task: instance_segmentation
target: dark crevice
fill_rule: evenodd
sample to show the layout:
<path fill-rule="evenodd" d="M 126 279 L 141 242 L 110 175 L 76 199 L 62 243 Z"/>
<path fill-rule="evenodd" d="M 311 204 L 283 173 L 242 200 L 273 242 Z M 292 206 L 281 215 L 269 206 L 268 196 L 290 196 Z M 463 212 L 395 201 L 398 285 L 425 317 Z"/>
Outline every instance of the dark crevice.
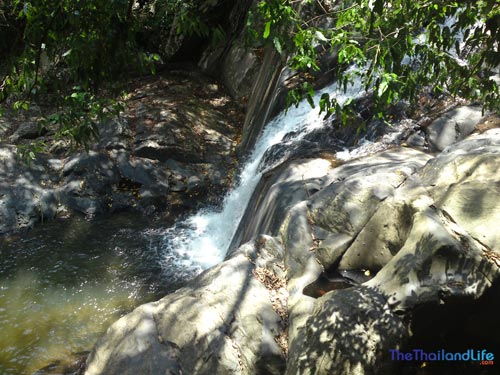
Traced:
<path fill-rule="evenodd" d="M 357 286 L 369 280 L 374 276 L 367 270 L 337 270 L 333 271 L 328 271 L 322 272 L 317 280 L 303 288 L 303 294 L 314 298 L 318 298 L 330 291 L 334 290 L 345 289 Z"/>
<path fill-rule="evenodd" d="M 498 280 L 477 300 L 470 296 L 453 296 L 443 298 L 443 304 L 430 303 L 419 306 L 412 313 L 410 319 L 410 325 L 413 335 L 400 351 L 409 352 L 415 349 L 422 349 L 425 353 L 436 352 L 442 349 L 448 352 L 465 352 L 470 349 L 477 350 L 486 350 L 495 354 L 495 362 L 498 361 L 500 342 L 500 327 L 498 323 L 498 317 L 500 313 L 500 281 Z M 404 361 L 400 363 L 396 373 L 403 375 L 438 375 L 472 374 L 476 375 L 497 374 L 498 369 L 497 364 L 488 366 L 482 365 L 477 361 L 425 361 L 414 361 L 410 362 Z"/>

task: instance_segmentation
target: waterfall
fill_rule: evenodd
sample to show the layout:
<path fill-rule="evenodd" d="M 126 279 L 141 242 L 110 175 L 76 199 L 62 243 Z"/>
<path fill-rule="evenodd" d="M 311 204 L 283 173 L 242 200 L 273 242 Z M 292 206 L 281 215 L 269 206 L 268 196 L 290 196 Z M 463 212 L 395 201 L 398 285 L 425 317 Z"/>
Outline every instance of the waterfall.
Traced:
<path fill-rule="evenodd" d="M 274 145 L 281 142 L 285 136 L 291 145 L 309 132 L 322 126 L 324 122 L 317 106 L 313 108 L 304 100 L 297 106 L 284 111 L 266 125 L 255 145 L 253 150 L 242 167 L 238 183 L 226 194 L 220 209 L 215 208 L 203 210 L 165 230 L 160 247 L 161 254 L 165 268 L 173 268 L 182 273 L 197 273 L 222 261 L 226 254 L 254 190 L 262 174 L 259 165 L 266 151 Z M 327 92 L 341 103 L 350 98 L 359 96 L 362 92 L 361 83 L 357 81 L 344 92 L 335 83 L 317 93 L 314 98 L 314 102 L 318 103 L 322 93 Z"/>

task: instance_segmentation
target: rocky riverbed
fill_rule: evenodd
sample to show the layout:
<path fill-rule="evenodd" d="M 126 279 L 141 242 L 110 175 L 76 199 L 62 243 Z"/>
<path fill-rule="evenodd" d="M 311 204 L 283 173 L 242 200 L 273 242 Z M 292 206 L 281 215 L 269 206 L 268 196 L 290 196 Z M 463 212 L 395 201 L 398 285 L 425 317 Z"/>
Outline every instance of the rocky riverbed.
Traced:
<path fill-rule="evenodd" d="M 390 350 L 420 347 L 461 351 L 478 345 L 492 351 L 500 347 L 495 316 L 500 311 L 497 300 L 500 269 L 500 240 L 496 226 L 500 218 L 498 160 L 500 153 L 500 134 L 497 116 L 484 117 L 479 108 L 472 105 L 445 109 L 436 119 L 423 118 L 399 123 L 398 129 L 387 129 L 370 142 L 360 143 L 335 151 L 324 133 L 314 150 L 299 146 L 295 149 L 308 151 L 292 153 L 266 173 L 255 193 L 232 250 L 224 262 L 206 271 L 179 290 L 154 303 L 143 305 L 111 326 L 88 357 L 86 374 L 302 374 L 417 374 L 424 365 L 428 373 L 489 373 L 478 363 L 399 363 L 391 359 Z"/>
<path fill-rule="evenodd" d="M 48 374 L 73 373 L 83 364 L 90 349 L 109 324 L 142 303 L 159 298 L 183 285 L 192 270 L 180 269 L 166 258 L 162 252 L 163 230 L 173 224 L 175 219 L 206 206 L 216 206 L 232 183 L 236 164 L 235 147 L 241 132 L 243 113 L 242 104 L 230 98 L 220 83 L 198 72 L 179 70 L 152 77 L 141 77 L 128 82 L 124 110 L 119 117 L 103 125 L 100 140 L 90 145 L 89 152 L 72 148 L 66 141 L 56 139 L 52 131 L 38 128 L 37 120 L 51 108 L 32 109 L 26 115 L 7 113 L 1 118 L 0 169 L 0 314 L 1 321 L 0 373 L 14 375 L 25 373 Z M 48 148 L 28 165 L 16 152 L 16 147 L 43 141 Z"/>
<path fill-rule="evenodd" d="M 40 222 L 77 213 L 90 217 L 126 210 L 139 211 L 149 216 L 157 214 L 170 221 L 167 217 L 217 201 L 231 183 L 236 161 L 234 150 L 240 133 L 243 119 L 243 108 L 226 94 L 220 84 L 197 72 L 175 71 L 158 77 L 142 77 L 129 82 L 123 114 L 102 127 L 99 141 L 91 145 L 89 152 L 74 150 L 65 140 L 57 140 L 49 129 L 39 129 L 36 122 L 43 111 L 32 111 L 24 117 L 6 114 L 2 119 L 2 141 L 0 145 L 0 235 L 26 230 Z M 34 141 L 47 143 L 47 150 L 28 165 L 16 156 L 16 145 L 23 145 Z"/>

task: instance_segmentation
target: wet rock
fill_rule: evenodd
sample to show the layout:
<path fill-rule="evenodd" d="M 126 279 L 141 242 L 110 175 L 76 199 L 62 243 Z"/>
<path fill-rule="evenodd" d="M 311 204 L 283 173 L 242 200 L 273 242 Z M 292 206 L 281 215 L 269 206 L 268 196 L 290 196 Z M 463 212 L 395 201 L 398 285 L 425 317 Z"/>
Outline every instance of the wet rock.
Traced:
<path fill-rule="evenodd" d="M 16 228 L 15 216 L 8 200 L 3 194 L 0 198 L 0 235 L 3 235 Z"/>
<path fill-rule="evenodd" d="M 256 139 L 271 116 L 276 114 L 277 104 L 276 98 L 282 85 L 283 79 L 281 74 L 284 66 L 284 58 L 273 47 L 269 45 L 264 51 L 264 55 L 262 63 L 258 73 L 256 76 L 250 99 L 247 105 L 247 109 L 244 123 L 242 140 L 238 146 L 241 153 L 249 152 L 255 144 Z"/>
<path fill-rule="evenodd" d="M 0 146 L 0 234 L 4 234 L 20 230 L 24 230 L 29 228 L 39 221 L 42 214 L 46 218 L 51 218 L 53 215 L 53 194 L 51 188 L 54 177 L 49 171 L 47 160 L 42 157 L 34 161 L 28 166 L 21 160 L 17 156 L 14 147 L 8 146 Z"/>
<path fill-rule="evenodd" d="M 56 216 L 58 211 L 59 201 L 57 198 L 56 192 L 53 190 L 46 190 L 41 193 L 40 202 L 39 200 L 40 208 L 39 206 L 40 214 L 40 221 L 49 220 L 53 220 Z"/>
<path fill-rule="evenodd" d="M 106 212 L 106 203 L 103 201 L 92 196 L 86 196 L 84 192 L 80 191 L 77 189 L 72 189 L 72 186 L 68 186 L 59 192 L 59 199 L 60 203 L 64 205 L 70 209 L 81 213 L 90 218 L 102 214 Z"/>
<path fill-rule="evenodd" d="M 63 186 L 58 189 L 58 198 L 61 203 L 72 210 L 83 213 L 89 216 L 93 216 L 105 213 L 111 200 L 112 186 L 118 182 L 120 178 L 118 169 L 107 154 L 91 151 L 88 153 L 83 153 L 77 154 L 69 158 L 62 169 L 63 182 Z"/>
<path fill-rule="evenodd" d="M 120 175 L 128 180 L 141 186 L 141 188 L 146 189 L 159 196 L 168 194 L 169 190 L 169 186 L 168 181 L 170 176 L 165 166 L 159 163 L 149 159 L 137 157 L 133 158 L 126 152 L 117 152 L 114 156 Z"/>
<path fill-rule="evenodd" d="M 321 178 L 326 175 L 331 166 L 330 162 L 320 158 L 315 159 L 302 159 L 288 163 L 276 169 L 273 173 L 262 179 L 256 189 L 234 238 L 232 247 L 236 247 L 240 244 L 248 241 L 261 233 L 272 235 L 277 235 L 290 207 L 306 199 L 313 189 L 318 189 L 324 185 L 326 180 Z"/>
<path fill-rule="evenodd" d="M 426 128 L 429 144 L 436 150 L 441 151 L 450 145 L 464 139 L 467 136 L 472 133 L 476 125 L 480 122 L 483 117 L 482 108 L 474 106 L 462 106 L 445 113 L 443 116 L 435 120 Z"/>
<path fill-rule="evenodd" d="M 70 357 L 62 360 L 57 360 L 32 374 L 33 375 L 81 375 L 84 369 L 85 361 L 89 353 L 88 351 L 85 351 L 77 353 L 72 353 Z"/>

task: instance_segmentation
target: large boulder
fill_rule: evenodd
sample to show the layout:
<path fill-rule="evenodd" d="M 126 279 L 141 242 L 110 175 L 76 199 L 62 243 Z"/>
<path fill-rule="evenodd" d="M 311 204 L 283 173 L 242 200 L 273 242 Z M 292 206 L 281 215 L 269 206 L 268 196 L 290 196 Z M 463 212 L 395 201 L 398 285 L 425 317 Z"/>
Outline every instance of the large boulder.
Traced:
<path fill-rule="evenodd" d="M 390 354 L 392 350 L 400 349 L 411 335 L 410 323 L 403 318 L 417 308 L 429 304 L 450 304 L 457 298 L 475 298 L 480 297 L 499 275 L 499 266 L 489 259 L 488 250 L 475 241 L 443 212 L 436 208 L 428 208 L 422 212 L 415 214 L 412 229 L 403 247 L 373 279 L 360 286 L 328 293 L 319 299 L 315 310 L 298 332 L 296 345 L 290 355 L 287 374 L 385 374 L 393 372 L 396 365 Z"/>
<path fill-rule="evenodd" d="M 311 316 L 302 327 L 297 338 L 296 348 L 290 353 L 289 364 L 286 374 L 302 375 L 319 374 L 347 374 L 351 375 L 366 374 L 391 374 L 395 363 L 391 363 L 388 348 L 395 348 L 408 333 L 406 325 L 402 318 L 393 314 L 386 302 L 386 296 L 372 288 L 361 286 L 357 288 L 340 290 L 335 293 L 329 293 L 318 300 L 316 307 Z"/>
<path fill-rule="evenodd" d="M 57 190 L 54 185 L 57 180 L 58 163 L 54 160 L 41 157 L 27 166 L 24 161 L 19 158 L 14 147 L 9 145 L 0 146 L 0 235 L 31 228 L 36 222 L 53 219 L 59 209 L 57 198 Z"/>
<path fill-rule="evenodd" d="M 425 306 L 448 306 L 448 313 L 460 316 L 461 303 L 471 304 L 488 290 L 498 278 L 500 269 L 500 253 L 495 226 L 500 218 L 499 203 L 496 192 L 500 176 L 494 167 L 499 149 L 500 131 L 491 130 L 482 135 L 473 136 L 446 149 L 422 168 L 404 173 L 405 177 L 373 211 L 368 204 L 366 212 L 359 211 L 367 189 L 360 188 L 349 197 L 349 178 L 344 181 L 346 190 L 341 189 L 317 205 L 315 222 L 328 232 L 324 241 L 318 241 L 317 255 L 330 275 L 339 274 L 341 270 L 362 269 L 374 278 L 360 285 L 337 291 L 338 284 L 331 283 L 331 288 L 316 303 L 315 309 L 291 337 L 287 374 L 385 374 L 395 370 L 396 364 L 389 355 L 390 351 L 405 347 L 413 335 L 424 336 L 406 317 L 415 316 L 415 320 L 429 319 L 418 315 Z M 328 236 L 343 234 L 343 241 L 328 240 Z M 496 338 L 489 334 L 484 342 L 495 343 Z M 385 176 L 383 187 L 391 186 L 391 179 Z M 293 306 L 290 292 L 289 306 Z M 329 259 L 323 254 L 331 254 Z"/>
<path fill-rule="evenodd" d="M 468 105 L 466 106 L 460 106 L 445 113 L 436 119 L 425 129 L 427 134 L 429 144 L 437 151 L 441 151 L 450 145 L 464 139 L 473 132 L 476 126 L 482 119 L 484 115 L 481 107 Z"/>
<path fill-rule="evenodd" d="M 400 235 L 406 226 L 400 225 L 405 220 L 398 220 L 396 225 L 387 220 L 392 215 L 396 220 L 405 215 L 405 203 L 396 197 L 398 189 L 411 175 L 424 166 L 431 156 L 408 148 L 401 148 L 384 152 L 342 165 L 332 172 L 333 182 L 328 186 L 312 196 L 308 203 L 312 220 L 322 233 L 316 252 L 318 259 L 326 269 L 339 264 L 341 269 L 379 269 L 384 263 L 384 259 L 391 255 L 401 243 Z"/>
<path fill-rule="evenodd" d="M 426 311 L 438 311 L 433 306 L 444 306 L 458 324 L 469 327 L 467 310 L 484 319 L 481 327 L 494 324 L 495 314 L 481 314 L 471 308 L 478 299 L 487 311 L 499 306 L 482 297 L 496 286 L 500 270 L 500 253 L 495 225 L 500 219 L 496 189 L 500 176 L 495 168 L 500 148 L 500 130 L 490 130 L 448 147 L 435 158 L 420 151 L 399 147 L 341 164 L 326 153 L 291 160 L 267 172 L 257 191 L 235 243 L 249 241 L 230 253 L 225 262 L 203 273 L 186 287 L 154 303 L 143 306 L 114 324 L 98 343 L 88 361 L 87 374 L 142 373 L 243 374 L 377 374 L 398 373 L 402 366 L 391 359 L 391 350 L 409 348 L 415 337 L 426 338 L 422 322 L 429 321 Z M 461 332 L 466 342 L 472 333 L 454 327 L 432 337 L 433 343 L 457 341 L 457 332 Z M 494 331 L 481 336 L 490 345 L 499 344 Z M 473 364 L 464 364 L 457 371 L 468 371 Z M 445 316 L 439 320 L 443 326 L 447 324 Z"/>
<path fill-rule="evenodd" d="M 86 375 L 103 374 L 249 374 L 264 373 L 277 375 L 283 373 L 285 366 L 285 348 L 280 346 L 283 341 L 287 296 L 282 265 L 282 248 L 276 240 L 270 237 L 262 237 L 257 241 L 244 245 L 229 259 L 199 276 L 182 289 L 156 302 L 141 306 L 112 325 L 99 341 L 88 359 Z"/>
<path fill-rule="evenodd" d="M 499 186 L 500 176 L 498 172 L 498 164 L 500 160 L 500 129 L 492 129 L 480 135 L 475 135 L 457 144 L 449 146 L 437 157 L 430 162 L 422 171 L 422 181 L 428 188 L 429 194 L 438 205 L 448 212 L 450 216 L 474 238 L 495 251 L 499 251 L 500 235 L 494 228 L 494 224 L 500 215 L 499 196 Z"/>

